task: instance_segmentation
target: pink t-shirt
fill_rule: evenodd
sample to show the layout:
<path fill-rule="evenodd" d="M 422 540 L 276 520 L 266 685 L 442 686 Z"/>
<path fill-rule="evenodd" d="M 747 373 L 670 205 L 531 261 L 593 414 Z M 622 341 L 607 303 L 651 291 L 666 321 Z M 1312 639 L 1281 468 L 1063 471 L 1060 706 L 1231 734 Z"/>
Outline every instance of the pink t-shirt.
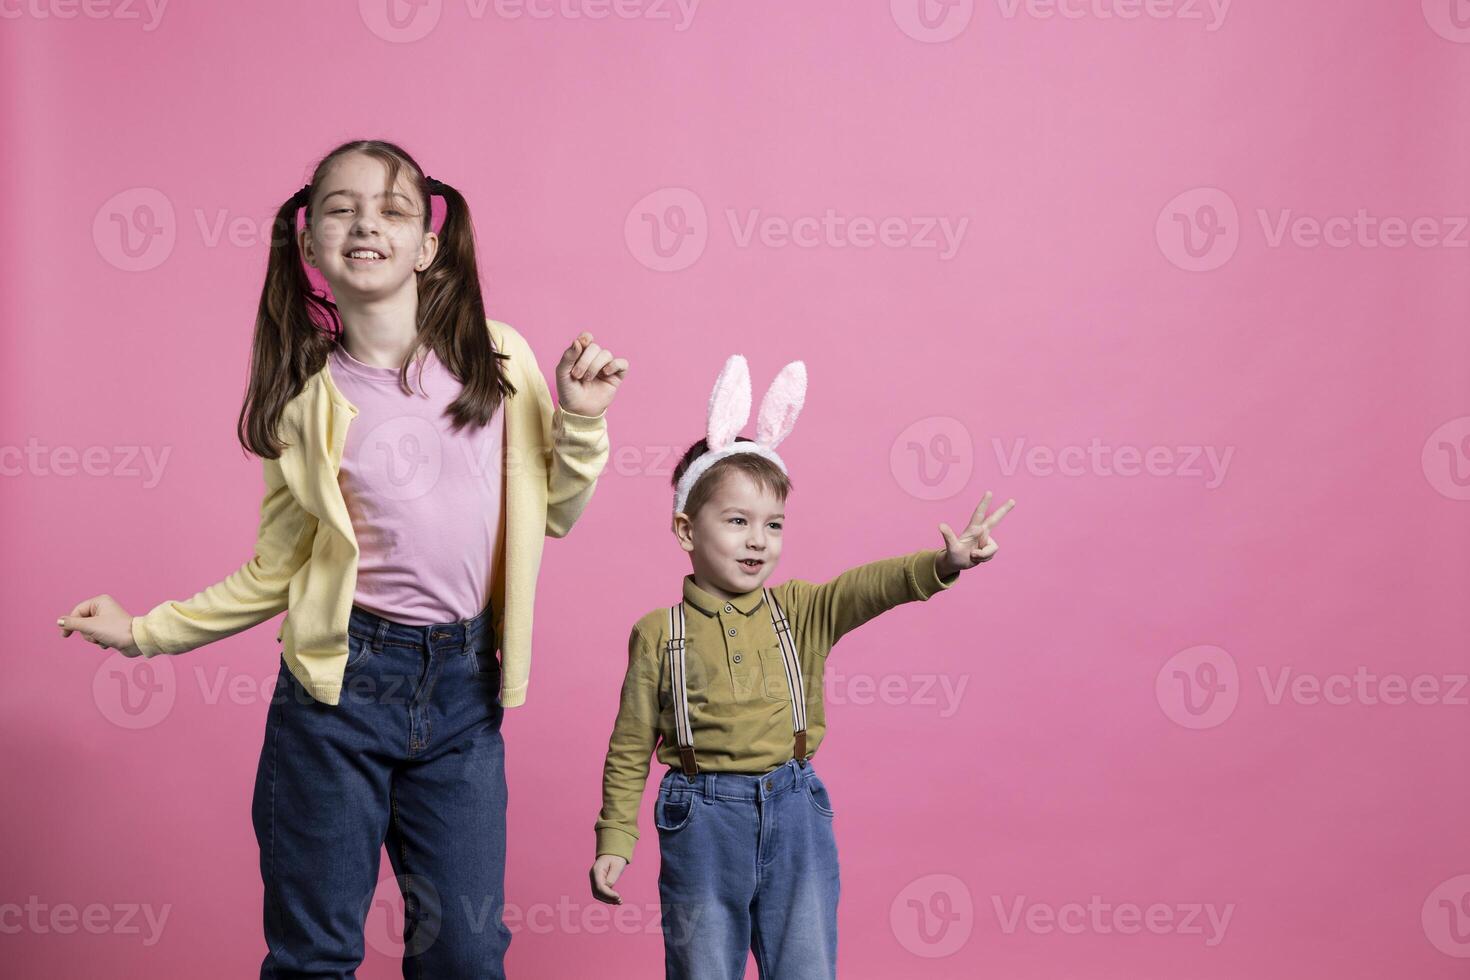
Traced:
<path fill-rule="evenodd" d="M 414 394 L 405 394 L 399 386 L 397 368 L 375 367 L 356 360 L 339 343 L 328 358 L 332 381 L 360 413 L 350 422 L 338 479 L 360 549 L 354 602 L 373 613 L 407 625 L 431 625 L 475 617 L 489 603 L 493 562 L 497 555 L 502 516 L 503 404 L 488 425 L 453 432 L 444 411 L 460 394 L 461 385 L 432 351 L 409 367 L 407 380 Z"/>

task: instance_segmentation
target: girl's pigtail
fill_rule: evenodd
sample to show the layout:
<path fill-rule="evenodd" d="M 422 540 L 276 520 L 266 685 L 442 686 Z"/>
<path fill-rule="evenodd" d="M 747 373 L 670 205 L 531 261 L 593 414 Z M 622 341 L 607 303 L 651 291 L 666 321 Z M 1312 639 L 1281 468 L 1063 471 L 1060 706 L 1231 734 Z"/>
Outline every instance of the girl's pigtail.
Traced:
<path fill-rule="evenodd" d="M 304 385 L 341 329 L 334 302 L 312 287 L 300 250 L 296 216 L 304 209 L 309 223 L 313 186 L 308 183 L 282 204 L 273 220 L 266 276 L 260 297 L 252 346 L 248 388 L 237 423 L 237 435 L 245 450 L 265 458 L 278 458 L 285 444 L 276 431 L 284 406 Z"/>
<path fill-rule="evenodd" d="M 475 252 L 474 230 L 467 203 L 458 190 L 443 181 L 426 178 L 426 189 L 444 200 L 444 217 L 439 236 L 439 248 L 432 263 L 419 274 L 419 319 L 427 341 L 447 353 L 446 364 L 464 382 L 460 396 L 445 410 L 454 418 L 453 427 L 489 423 L 502 399 L 517 393 L 502 364 L 509 356 L 494 349 L 488 329 Z M 489 370 L 474 370 L 475 365 L 488 366 Z"/>

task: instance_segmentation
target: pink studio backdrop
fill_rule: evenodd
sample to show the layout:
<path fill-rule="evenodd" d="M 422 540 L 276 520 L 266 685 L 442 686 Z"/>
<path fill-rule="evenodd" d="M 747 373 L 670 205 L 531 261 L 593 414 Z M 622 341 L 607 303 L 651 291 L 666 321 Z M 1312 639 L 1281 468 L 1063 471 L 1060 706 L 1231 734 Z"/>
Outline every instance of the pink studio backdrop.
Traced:
<path fill-rule="evenodd" d="M 849 977 L 1352 978 L 1464 976 L 1470 962 L 1466 650 L 1470 457 L 1466 271 L 1470 6 L 1462 1 L 1214 4 L 1184 0 L 741 2 L 560 0 L 126 5 L 33 0 L 4 8 L 4 320 L 5 736 L 0 917 L 7 969 L 18 976 L 252 976 L 264 952 L 250 799 L 277 650 L 275 621 L 146 668 L 55 631 L 53 618 L 100 591 L 137 613 L 217 581 L 250 557 L 262 488 L 259 463 L 234 442 L 270 216 L 336 142 L 365 135 L 396 139 L 472 202 L 490 313 L 525 333 L 546 370 L 584 328 L 633 365 L 609 416 L 613 453 L 590 508 L 568 539 L 547 542 L 529 703 L 508 713 L 510 971 L 517 977 L 659 976 L 655 838 L 648 813 L 618 919 L 587 895 L 600 774 L 633 620 L 676 597 L 687 563 L 667 531 L 671 456 L 697 437 L 712 376 L 729 352 L 748 355 L 759 391 L 788 359 L 809 364 L 810 402 L 783 452 L 796 480 L 779 577 L 825 578 L 861 561 L 940 544 L 939 521 L 961 526 L 986 488 L 1019 502 L 998 533 L 1002 554 L 929 603 L 902 607 L 848 636 L 830 658 L 830 733 L 818 759 L 839 810 L 841 974 Z M 396 977 L 393 883 L 387 859 L 361 977 Z"/>

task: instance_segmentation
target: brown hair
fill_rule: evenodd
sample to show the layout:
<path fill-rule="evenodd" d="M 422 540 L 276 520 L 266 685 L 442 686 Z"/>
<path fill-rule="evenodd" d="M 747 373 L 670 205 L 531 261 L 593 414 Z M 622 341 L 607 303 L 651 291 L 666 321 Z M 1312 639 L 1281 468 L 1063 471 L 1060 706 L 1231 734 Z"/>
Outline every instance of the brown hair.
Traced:
<path fill-rule="evenodd" d="M 725 473 L 739 471 L 749 476 L 758 486 L 771 491 L 784 502 L 793 486 L 787 475 L 772 461 L 756 453 L 740 452 L 723 458 L 714 463 L 700 476 L 688 494 L 683 512 L 692 520 L 718 489 Z M 672 482 L 676 489 L 680 479 L 697 458 L 708 450 L 707 439 L 702 438 L 688 449 L 674 470 Z M 736 442 L 752 442 L 747 437 L 736 437 Z"/>
<path fill-rule="evenodd" d="M 252 346 L 249 383 L 237 424 L 237 436 L 246 451 L 265 458 L 278 458 L 284 446 L 276 431 L 285 406 L 323 366 L 344 331 L 335 301 L 312 287 L 297 241 L 297 212 L 304 208 L 306 225 L 312 221 L 312 200 L 327 169 L 342 155 L 363 152 L 387 166 L 387 191 L 395 189 L 400 168 L 406 166 L 423 207 L 423 230 L 431 230 L 431 194 L 441 195 L 445 204 L 439 247 L 431 264 L 418 273 L 417 336 L 400 369 L 400 386 L 408 393 L 407 370 L 423 347 L 430 348 L 463 387 L 459 397 L 444 410 L 455 428 L 488 423 L 504 398 L 516 393 L 501 363 L 509 356 L 494 350 L 489 334 L 477 268 L 472 220 L 464 197 L 450 185 L 437 181 L 431 186 L 417 162 L 400 146 L 381 140 L 353 140 L 332 149 L 314 168 L 310 182 L 280 206 L 274 220 L 266 276 L 260 299 Z"/>

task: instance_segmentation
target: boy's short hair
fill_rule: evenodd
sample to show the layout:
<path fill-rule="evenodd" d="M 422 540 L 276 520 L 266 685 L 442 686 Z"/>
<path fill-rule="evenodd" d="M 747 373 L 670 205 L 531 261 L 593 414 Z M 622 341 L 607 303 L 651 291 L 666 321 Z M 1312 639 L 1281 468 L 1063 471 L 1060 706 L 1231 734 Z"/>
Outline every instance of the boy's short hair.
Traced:
<path fill-rule="evenodd" d="M 784 503 L 793 485 L 787 475 L 772 461 L 754 452 L 738 452 L 719 460 L 708 468 L 697 480 L 687 496 L 683 512 L 692 520 L 718 489 L 725 474 L 734 471 L 743 472 L 759 486 L 771 491 Z M 696 459 L 708 451 L 707 439 L 702 438 L 687 450 L 674 470 L 671 483 L 676 489 L 680 479 Z M 752 442 L 748 437 L 737 437 L 736 442 Z"/>

